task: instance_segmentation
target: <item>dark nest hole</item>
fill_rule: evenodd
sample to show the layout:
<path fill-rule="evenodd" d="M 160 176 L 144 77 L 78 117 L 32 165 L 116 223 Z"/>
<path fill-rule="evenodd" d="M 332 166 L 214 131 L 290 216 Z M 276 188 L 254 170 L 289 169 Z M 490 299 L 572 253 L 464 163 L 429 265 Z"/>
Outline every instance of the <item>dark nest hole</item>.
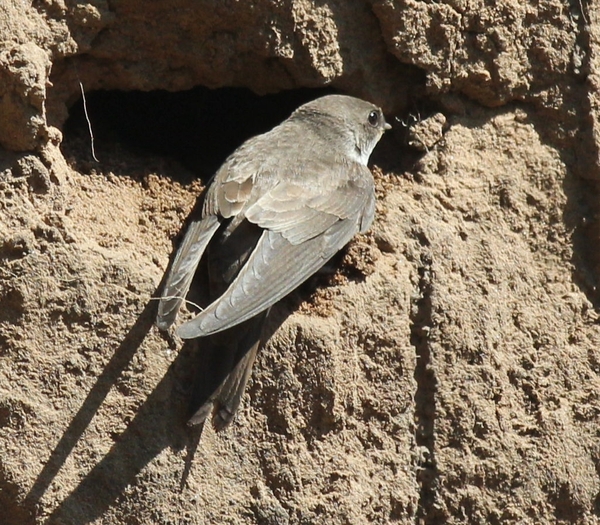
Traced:
<path fill-rule="evenodd" d="M 206 181 L 230 154 L 249 137 L 268 131 L 288 117 L 301 104 L 335 91 L 331 89 L 301 89 L 260 96 L 245 88 L 222 88 L 213 90 L 200 86 L 187 91 L 175 92 L 160 90 L 146 92 L 138 91 L 94 91 L 86 93 L 85 99 L 91 134 L 84 110 L 83 98 L 79 98 L 71 107 L 69 117 L 64 126 L 63 153 L 75 169 L 83 173 L 95 171 L 136 176 L 130 170 L 144 172 L 143 165 L 152 170 L 152 163 L 147 159 L 172 159 L 184 167 L 180 177 L 200 177 Z M 394 129 L 385 135 L 372 157 L 372 162 L 381 166 L 386 171 L 404 171 L 414 160 L 414 154 L 405 144 L 406 128 L 399 124 L 400 120 L 389 114 L 385 116 Z M 98 163 L 92 156 L 92 135 L 95 153 Z"/>
<path fill-rule="evenodd" d="M 86 93 L 85 102 L 94 140 L 94 148 L 99 164 L 92 158 L 91 139 L 82 98 L 74 103 L 64 127 L 63 152 L 76 169 L 85 172 L 95 169 L 103 171 L 114 163 L 115 152 L 125 152 L 130 156 L 149 157 L 167 157 L 178 161 L 194 175 L 206 179 L 213 174 L 229 154 L 250 137 L 268 131 L 286 118 L 301 104 L 334 91 L 326 89 L 302 89 L 271 95 L 259 96 L 245 88 L 224 88 L 213 90 L 201 86 L 184 92 L 150 91 L 97 91 Z"/>

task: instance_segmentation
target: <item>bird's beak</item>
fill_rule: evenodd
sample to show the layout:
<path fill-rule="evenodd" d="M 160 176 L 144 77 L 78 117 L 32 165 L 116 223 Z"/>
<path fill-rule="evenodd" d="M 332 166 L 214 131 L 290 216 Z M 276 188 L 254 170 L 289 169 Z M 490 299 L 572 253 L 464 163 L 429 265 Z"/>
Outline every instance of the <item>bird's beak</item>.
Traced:
<path fill-rule="evenodd" d="M 384 130 L 386 131 L 392 129 L 392 126 L 388 123 L 386 122 L 384 125 Z"/>

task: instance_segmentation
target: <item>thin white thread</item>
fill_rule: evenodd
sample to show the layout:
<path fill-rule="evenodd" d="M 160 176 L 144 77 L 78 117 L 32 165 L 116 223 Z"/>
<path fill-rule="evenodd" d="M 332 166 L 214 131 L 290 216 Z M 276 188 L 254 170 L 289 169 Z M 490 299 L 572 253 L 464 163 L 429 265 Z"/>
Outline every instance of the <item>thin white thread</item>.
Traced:
<path fill-rule="evenodd" d="M 178 296 L 162 296 L 160 297 L 151 297 L 150 300 L 153 301 L 159 301 L 164 299 L 167 300 L 173 300 L 171 299 L 181 300 L 187 305 L 191 305 L 198 309 L 198 310 L 203 311 L 204 309 L 197 304 L 193 302 L 188 300 L 184 297 Z"/>
<path fill-rule="evenodd" d="M 83 85 L 81 81 L 79 81 L 80 88 L 82 96 L 84 113 L 88 126 L 91 142 L 91 151 L 93 159 L 97 162 L 99 161 L 95 154 L 94 143 L 94 137 L 91 122 L 88 115 L 87 107 L 84 89 Z"/>
<path fill-rule="evenodd" d="M 586 16 L 582 0 L 579 0 L 579 4 L 581 13 L 585 24 L 588 25 L 589 23 Z"/>

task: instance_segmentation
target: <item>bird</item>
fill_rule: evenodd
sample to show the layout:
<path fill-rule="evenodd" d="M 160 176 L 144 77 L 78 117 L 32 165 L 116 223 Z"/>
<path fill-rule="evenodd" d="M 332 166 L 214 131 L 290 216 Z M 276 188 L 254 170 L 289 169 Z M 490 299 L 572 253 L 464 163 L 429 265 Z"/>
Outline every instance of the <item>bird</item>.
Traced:
<path fill-rule="evenodd" d="M 207 270 L 209 304 L 194 317 L 176 328 L 175 333 L 183 339 L 206 338 L 212 353 L 213 369 L 205 371 L 205 381 L 209 386 L 208 398 L 190 419 L 189 424 L 201 424 L 213 413 L 212 423 L 217 431 L 229 426 L 239 405 L 258 350 L 262 343 L 262 329 L 271 307 L 313 275 L 357 234 L 366 232 L 373 222 L 375 211 L 375 190 L 373 177 L 367 165 L 370 155 L 386 130 L 391 128 L 379 107 L 367 101 L 347 95 L 327 95 L 303 104 L 284 121 L 266 133 L 248 139 L 228 157 L 209 182 L 203 195 L 200 217 L 191 221 L 166 276 L 156 319 L 158 329 L 168 330 L 174 323 L 202 261 Z"/>

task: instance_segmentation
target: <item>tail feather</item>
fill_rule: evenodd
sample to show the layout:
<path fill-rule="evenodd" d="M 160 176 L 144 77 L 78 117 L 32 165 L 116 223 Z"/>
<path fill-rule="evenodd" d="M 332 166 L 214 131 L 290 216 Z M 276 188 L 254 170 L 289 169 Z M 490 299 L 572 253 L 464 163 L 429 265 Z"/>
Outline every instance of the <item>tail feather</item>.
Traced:
<path fill-rule="evenodd" d="M 192 408 L 192 415 L 188 421 L 188 425 L 198 425 L 202 423 L 212 415 L 212 420 L 215 430 L 220 431 L 224 429 L 231 423 L 240 404 L 258 352 L 262 342 L 262 332 L 268 312 L 264 312 L 234 328 L 202 339 L 198 345 L 204 362 L 202 368 L 203 376 L 200 381 L 196 381 L 197 389 Z"/>

